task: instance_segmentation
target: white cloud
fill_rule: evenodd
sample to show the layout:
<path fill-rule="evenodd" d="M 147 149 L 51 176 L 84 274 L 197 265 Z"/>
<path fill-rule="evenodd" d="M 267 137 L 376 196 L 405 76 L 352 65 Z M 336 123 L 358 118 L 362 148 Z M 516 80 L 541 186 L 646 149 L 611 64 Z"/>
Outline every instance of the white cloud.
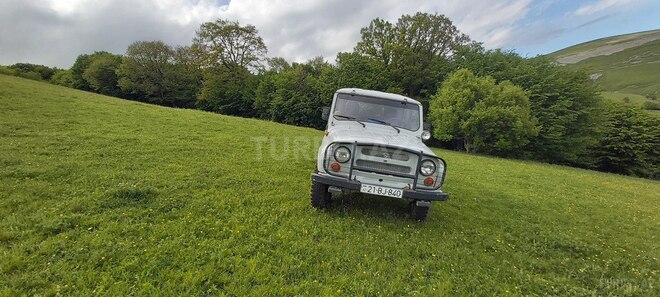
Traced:
<path fill-rule="evenodd" d="M 446 14 L 460 30 L 489 47 L 500 47 L 510 41 L 516 25 L 530 10 L 531 0 L 497 0 L 493 1 L 467 0 L 426 1 L 422 0 L 367 0 L 363 1 L 345 0 L 234 0 L 225 5 L 219 4 L 217 0 L 101 0 L 97 1 L 75 0 L 5 0 L 0 3 L 0 64 L 8 64 L 23 61 L 69 68 L 78 54 L 102 50 L 118 53 L 123 53 L 128 45 L 137 40 L 162 40 L 173 45 L 182 45 L 190 43 L 201 23 L 221 18 L 237 20 L 242 24 L 251 24 L 256 26 L 269 49 L 268 56 L 281 56 L 289 60 L 304 61 L 315 56 L 322 56 L 331 61 L 339 51 L 351 51 L 359 39 L 359 30 L 377 17 L 394 22 L 403 14 L 413 14 L 417 11 Z"/>
<path fill-rule="evenodd" d="M 582 16 L 589 15 L 608 9 L 618 6 L 624 5 L 633 1 L 631 0 L 600 0 L 592 4 L 584 5 L 580 7 L 575 11 L 575 15 Z"/>

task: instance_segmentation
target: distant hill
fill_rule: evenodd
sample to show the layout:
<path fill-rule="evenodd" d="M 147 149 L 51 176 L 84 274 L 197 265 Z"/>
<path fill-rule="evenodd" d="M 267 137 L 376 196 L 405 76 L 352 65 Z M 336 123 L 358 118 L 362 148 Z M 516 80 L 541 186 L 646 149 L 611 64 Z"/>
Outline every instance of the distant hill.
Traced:
<path fill-rule="evenodd" d="M 645 98 L 660 97 L 660 29 L 603 38 L 575 45 L 552 53 L 547 56 L 555 58 L 557 62 L 571 68 L 585 70 L 603 91 L 605 97 L 612 100 L 623 100 L 627 97 L 629 103 L 641 105 L 648 101 L 659 101 Z"/>

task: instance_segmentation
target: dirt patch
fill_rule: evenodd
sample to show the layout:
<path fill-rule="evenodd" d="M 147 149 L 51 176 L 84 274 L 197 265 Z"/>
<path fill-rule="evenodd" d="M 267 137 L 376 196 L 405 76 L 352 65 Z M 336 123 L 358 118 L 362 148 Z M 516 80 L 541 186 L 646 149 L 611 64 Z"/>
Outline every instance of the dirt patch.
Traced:
<path fill-rule="evenodd" d="M 653 34 L 653 35 L 641 37 L 637 39 L 632 40 L 623 42 L 619 42 L 614 44 L 607 44 L 594 49 L 584 51 L 576 54 L 560 57 L 557 60 L 558 63 L 563 64 L 571 64 L 579 62 L 583 60 L 598 56 L 609 55 L 618 52 L 622 51 L 629 48 L 636 47 L 655 40 L 660 39 L 660 36 L 657 34 Z"/>

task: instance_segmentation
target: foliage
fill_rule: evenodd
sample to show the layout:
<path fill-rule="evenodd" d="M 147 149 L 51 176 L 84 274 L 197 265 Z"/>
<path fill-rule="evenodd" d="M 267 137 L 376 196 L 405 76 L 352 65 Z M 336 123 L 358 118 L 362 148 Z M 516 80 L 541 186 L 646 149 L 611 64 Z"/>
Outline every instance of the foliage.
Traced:
<path fill-rule="evenodd" d="M 249 70 L 261 70 L 267 49 L 256 28 L 251 25 L 242 26 L 237 22 L 219 19 L 214 22 L 202 23 L 193 41 L 192 52 L 198 57 L 203 70 L 203 81 L 196 105 L 202 109 L 232 115 L 239 115 L 249 117 L 257 115 L 253 106 L 255 98 L 255 91 L 259 83 L 255 75 Z"/>
<path fill-rule="evenodd" d="M 429 118 L 434 127 L 433 135 L 440 140 L 458 140 L 467 152 L 482 152 L 495 155 L 512 156 L 518 155 L 519 149 L 528 143 L 530 139 L 538 134 L 536 119 L 531 116 L 529 99 L 523 90 L 507 81 L 498 84 L 491 77 L 476 77 L 470 70 L 462 69 L 455 72 L 444 82 L 437 95 L 432 99 Z"/>
<path fill-rule="evenodd" d="M 602 99 L 586 74 L 557 65 L 553 61 L 541 57 L 525 59 L 514 53 L 497 50 L 487 51 L 477 45 L 458 50 L 453 58 L 454 67 L 470 69 L 478 75 L 488 75 L 499 81 L 508 80 L 524 89 L 529 95 L 532 116 L 538 119 L 540 131 L 523 149 L 526 158 L 555 163 L 576 165 L 588 167 L 592 166 L 592 161 L 589 157 L 590 148 L 596 144 L 600 125 Z"/>
<path fill-rule="evenodd" d="M 112 96 L 121 96 L 122 94 L 121 90 L 118 85 L 117 69 L 118 69 L 122 61 L 121 56 L 108 53 L 98 53 L 90 56 L 89 63 L 82 75 L 83 78 L 91 89 L 101 94 Z"/>
<path fill-rule="evenodd" d="M 324 127 L 325 123 L 320 116 L 322 107 L 330 104 L 332 96 L 327 97 L 322 95 L 323 86 L 318 78 L 332 67 L 320 58 L 315 58 L 304 64 L 295 64 L 278 72 L 272 71 L 265 74 L 257 90 L 254 106 L 259 111 L 262 118 L 293 125 L 312 127 L 319 129 Z"/>
<path fill-rule="evenodd" d="M 598 161 L 598 169 L 605 171 L 652 178 L 660 178 L 660 136 L 660 119 L 649 114 L 637 107 L 626 106 L 620 104 L 610 103 L 606 107 L 604 132 L 595 153 Z"/>
<path fill-rule="evenodd" d="M 51 77 L 50 82 L 54 84 L 63 86 L 68 87 L 73 87 L 74 81 L 72 73 L 70 70 L 61 70 L 59 71 L 58 71 Z"/>
<path fill-rule="evenodd" d="M 189 46 L 179 46 L 174 49 L 174 67 L 173 74 L 168 81 L 172 88 L 172 96 L 174 99 L 173 105 L 180 107 L 194 108 L 197 96 L 201 90 L 203 77 L 203 73 L 201 63 L 201 58 Z"/>
<path fill-rule="evenodd" d="M 379 61 L 357 53 L 352 52 L 350 53 L 339 53 L 336 58 L 336 66 L 325 67 L 319 78 L 320 82 L 320 94 L 322 98 L 332 98 L 337 89 L 350 87 L 382 91 L 389 91 L 401 93 L 401 89 L 394 89 L 387 75 L 386 65 Z"/>
<path fill-rule="evenodd" d="M 241 26 L 238 22 L 219 19 L 214 22 L 206 22 L 201 25 L 193 42 L 193 47 L 203 53 L 207 66 L 222 66 L 228 68 L 239 68 L 260 69 L 263 67 L 262 62 L 265 58 L 267 52 L 267 48 L 262 39 L 258 34 L 258 30 L 252 25 Z"/>
<path fill-rule="evenodd" d="M 192 59 L 189 48 L 180 48 L 174 49 L 161 41 L 138 41 L 130 45 L 122 59 L 122 63 L 117 72 L 119 79 L 118 83 L 122 91 L 133 94 L 139 100 L 157 104 L 179 107 L 193 107 L 199 87 L 201 78 L 201 71 Z"/>
<path fill-rule="evenodd" d="M 12 76 L 16 74 L 16 70 L 8 67 L 9 66 L 4 66 L 0 65 L 0 74 L 8 75 L 12 75 Z"/>
<path fill-rule="evenodd" d="M 541 128 L 538 137 L 532 140 L 525 149 L 527 154 L 537 160 L 583 166 L 591 166 L 592 160 L 588 159 L 590 147 L 596 144 L 601 124 L 602 99 L 585 73 L 573 71 L 554 64 L 549 60 L 543 58 L 529 59 L 518 69 L 512 82 L 522 87 L 530 93 L 530 101 L 532 105 L 532 113 L 539 121 Z"/>
<path fill-rule="evenodd" d="M 452 196 L 447 202 L 435 203 L 425 224 L 415 224 L 406 216 L 407 202 L 361 195 L 339 196 L 331 209 L 320 213 L 309 206 L 310 173 L 315 166 L 317 143 L 324 136 L 322 131 L 189 110 L 163 108 L 0 75 L 0 179 L 0 296 L 27 296 L 156 295 L 161 296 L 244 295 L 455 296 L 477 295 L 564 296 L 657 296 L 657 244 L 660 182 L 559 166 L 478 156 L 433 149 L 449 163 L 445 190 Z"/>
<path fill-rule="evenodd" d="M 138 98 L 144 98 L 146 101 L 158 104 L 165 104 L 169 91 L 166 82 L 173 71 L 172 67 L 174 55 L 173 49 L 168 45 L 160 41 L 137 41 L 128 46 L 126 53 L 122 58 L 122 62 L 117 72 L 119 78 L 118 83 L 122 91 L 138 94 Z"/>
<path fill-rule="evenodd" d="M 205 70 L 202 88 L 197 100 L 196 105 L 199 109 L 230 115 L 238 115 L 246 117 L 254 116 L 253 104 L 257 82 L 254 75 L 244 68 L 231 68 L 218 67 Z"/>
<path fill-rule="evenodd" d="M 14 70 L 13 76 L 14 75 L 34 80 L 43 80 L 47 81 L 59 70 L 56 68 L 52 68 L 47 66 L 28 63 L 17 63 L 8 67 L 8 68 Z"/>
<path fill-rule="evenodd" d="M 402 15 L 394 25 L 379 18 L 374 19 L 367 27 L 361 29 L 361 39 L 355 47 L 355 51 L 379 61 L 386 65 L 399 60 L 404 53 L 399 51 L 406 49 L 416 53 L 422 53 L 428 56 L 448 56 L 453 50 L 462 45 L 467 44 L 470 40 L 468 36 L 459 32 L 459 31 L 448 18 L 443 15 L 418 12 L 414 15 Z"/>
<path fill-rule="evenodd" d="M 355 52 L 375 60 L 385 65 L 389 79 L 406 95 L 424 100 L 435 92 L 438 82 L 442 80 L 448 71 L 447 66 L 447 59 L 454 50 L 469 43 L 470 39 L 464 34 L 460 33 L 448 18 L 443 15 L 418 12 L 414 15 L 402 15 L 394 25 L 377 17 L 366 27 L 361 29 L 361 39 L 355 47 Z"/>
<path fill-rule="evenodd" d="M 84 73 L 87 69 L 91 63 L 96 57 L 111 54 L 104 51 L 98 51 L 91 54 L 82 54 L 77 57 L 74 63 L 70 69 L 73 81 L 73 87 L 77 89 L 89 91 L 93 90 L 92 88 L 83 76 Z"/>
<path fill-rule="evenodd" d="M 660 102 L 652 101 L 645 101 L 642 105 L 643 108 L 649 110 L 660 110 Z"/>

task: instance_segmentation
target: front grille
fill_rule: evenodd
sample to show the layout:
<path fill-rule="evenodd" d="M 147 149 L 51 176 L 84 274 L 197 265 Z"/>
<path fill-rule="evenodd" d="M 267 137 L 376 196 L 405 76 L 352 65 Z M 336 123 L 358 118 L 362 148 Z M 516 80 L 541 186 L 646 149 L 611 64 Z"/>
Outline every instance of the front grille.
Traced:
<path fill-rule="evenodd" d="M 367 147 L 361 149 L 362 154 L 381 158 L 398 160 L 403 161 L 408 161 L 410 158 L 409 154 L 399 150 L 391 149 L 380 147 Z"/>
<path fill-rule="evenodd" d="M 383 163 L 374 161 L 367 160 L 363 160 L 359 159 L 360 160 L 356 160 L 355 164 L 360 167 L 367 169 L 374 170 L 390 172 L 394 173 L 409 174 L 412 168 L 400 165 Z"/>

